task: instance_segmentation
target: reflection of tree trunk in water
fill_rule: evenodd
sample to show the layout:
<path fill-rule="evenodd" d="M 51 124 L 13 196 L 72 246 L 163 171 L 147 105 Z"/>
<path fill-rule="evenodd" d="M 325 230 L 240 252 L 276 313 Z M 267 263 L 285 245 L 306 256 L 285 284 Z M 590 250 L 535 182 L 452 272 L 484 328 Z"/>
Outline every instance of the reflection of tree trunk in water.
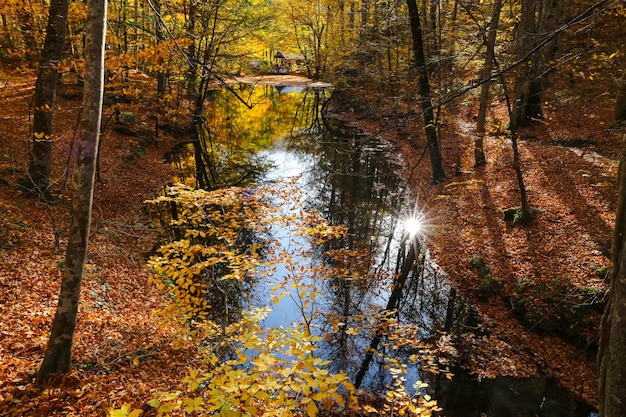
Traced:
<path fill-rule="evenodd" d="M 356 136 L 352 137 L 354 151 L 351 158 L 351 172 L 349 173 L 352 180 L 350 186 L 349 201 L 343 203 L 348 211 L 347 223 L 349 232 L 348 235 L 348 244 L 349 249 L 354 249 L 354 239 L 357 232 L 356 223 L 356 214 L 359 190 L 359 186 L 362 151 L 361 142 Z"/>
<path fill-rule="evenodd" d="M 451 287 L 448 298 L 444 328 L 444 332 L 448 332 L 451 330 L 452 324 L 454 320 L 454 306 L 456 302 L 457 296 L 457 292 L 455 288 Z"/>
<path fill-rule="evenodd" d="M 205 163 L 204 153 L 200 141 L 193 141 L 194 149 L 194 156 L 196 168 L 196 174 L 197 188 L 202 189 L 210 189 L 210 182 L 209 177 L 207 172 L 210 168 L 208 163 Z"/>
<path fill-rule="evenodd" d="M 356 203 L 358 200 L 357 195 L 359 188 L 359 178 L 361 154 L 361 147 L 359 142 L 355 142 L 353 145 L 354 152 L 351 159 L 352 163 L 351 166 L 352 182 L 349 190 L 349 201 L 344 200 L 342 206 L 347 209 L 347 223 L 349 231 L 347 237 L 347 249 L 352 250 L 356 244 L 354 243 L 356 231 L 355 225 L 356 221 Z M 340 278 L 340 284 L 342 289 L 343 301 L 343 320 L 346 321 L 350 316 L 351 292 L 352 280 L 345 280 Z M 342 332 L 342 347 L 346 346 L 347 336 L 345 332 Z M 342 350 L 347 351 L 345 348 Z M 348 175 L 346 178 L 350 178 Z"/>
<path fill-rule="evenodd" d="M 206 148 L 208 145 L 212 147 L 211 135 L 207 125 L 205 126 L 206 121 L 200 123 L 196 126 L 197 140 L 193 142 L 194 148 L 196 168 L 196 172 L 197 188 L 208 190 L 219 188 L 218 180 L 214 168 L 213 159 Z"/>
<path fill-rule="evenodd" d="M 402 265 L 401 273 L 395 281 L 392 292 L 384 311 L 387 312 L 394 310 L 402 295 L 402 290 L 409 274 L 414 266 L 417 254 L 421 247 L 417 239 L 411 239 L 409 251 Z M 372 340 L 356 377 L 354 385 L 357 390 L 360 386 L 372 360 L 375 352 L 383 336 L 383 332 L 377 329 L 375 336 Z"/>
<path fill-rule="evenodd" d="M 321 91 L 316 89 L 314 92 L 314 99 L 312 104 L 311 115 L 311 123 L 310 128 L 312 132 L 320 132 L 324 123 L 322 111 L 324 104 L 322 102 L 322 98 Z M 303 99 L 306 99 L 307 94 L 305 94 Z M 322 105 L 319 104 L 322 103 Z"/>

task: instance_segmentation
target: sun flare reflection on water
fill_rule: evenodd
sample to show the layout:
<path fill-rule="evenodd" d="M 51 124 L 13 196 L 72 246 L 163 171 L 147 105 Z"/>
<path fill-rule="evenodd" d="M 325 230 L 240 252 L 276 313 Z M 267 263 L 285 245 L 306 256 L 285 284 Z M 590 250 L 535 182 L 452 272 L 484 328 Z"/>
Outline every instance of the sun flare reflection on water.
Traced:
<path fill-rule="evenodd" d="M 405 233 L 407 233 L 410 238 L 414 238 L 424 234 L 426 230 L 425 223 L 425 216 L 421 213 L 414 213 L 412 216 L 406 217 L 403 221 L 403 225 Z"/>

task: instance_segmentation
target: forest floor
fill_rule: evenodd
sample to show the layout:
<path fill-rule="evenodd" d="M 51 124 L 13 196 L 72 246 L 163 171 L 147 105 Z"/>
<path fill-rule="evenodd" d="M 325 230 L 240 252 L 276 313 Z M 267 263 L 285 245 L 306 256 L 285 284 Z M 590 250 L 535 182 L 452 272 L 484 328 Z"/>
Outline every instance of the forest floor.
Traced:
<path fill-rule="evenodd" d="M 586 325 L 567 340 L 551 331 L 552 316 L 578 311 L 579 303 L 595 304 L 579 294 L 602 297 L 607 285 L 599 272 L 609 264 L 605 248 L 611 238 L 616 200 L 615 182 L 622 132 L 611 127 L 611 96 L 583 90 L 573 102 L 554 100 L 544 119 L 526 130 L 520 146 L 524 176 L 532 204 L 539 210 L 535 220 L 528 226 L 516 226 L 502 219 L 502 210 L 519 204 L 508 142 L 503 135 L 492 135 L 486 139 L 487 166 L 473 168 L 472 118 L 474 103 L 470 100 L 443 115 L 442 144 L 448 179 L 441 185 L 431 186 L 427 156 L 416 167 L 424 148 L 411 146 L 405 139 L 420 136 L 418 115 L 410 111 L 400 122 L 393 107 L 379 109 L 375 117 L 360 117 L 356 114 L 343 114 L 368 131 L 396 144 L 405 160 L 405 177 L 419 197 L 419 204 L 434 226 L 427 238 L 433 257 L 480 313 L 483 330 L 479 336 L 464 338 L 466 356 L 479 377 L 488 378 L 503 374 L 523 376 L 543 372 L 592 405 L 596 400 L 595 364 L 585 345 L 593 346 L 593 334 Z M 27 175 L 31 105 L 35 76 L 32 70 L 7 66 L 0 70 L 0 246 L 0 399 L 0 415 L 58 415 L 71 416 L 104 415 L 109 406 L 119 407 L 125 402 L 144 405 L 156 391 L 177 391 L 187 370 L 195 367 L 193 352 L 174 349 L 172 330 L 156 323 L 150 315 L 163 297 L 149 284 L 145 256 L 153 247 L 157 236 L 142 202 L 156 195 L 175 175 L 162 159 L 174 143 L 150 138 L 154 122 L 152 115 L 133 106 L 133 128 L 139 136 L 129 136 L 109 122 L 115 117 L 111 107 L 106 107 L 100 156 L 101 180 L 96 185 L 91 239 L 75 343 L 73 371 L 43 387 L 31 383 L 42 359 L 57 299 L 64 260 L 64 245 L 69 223 L 70 202 L 66 184 L 66 172 L 81 101 L 73 88 L 60 88 L 55 122 L 53 188 L 58 203 L 49 207 L 19 190 L 17 181 Z M 593 327 L 599 319 L 599 311 L 593 310 L 582 318 Z M 490 269 L 481 275 L 468 260 L 479 259 Z M 492 126 L 505 117 L 495 111 Z M 454 176 L 458 160 L 460 175 Z M 562 146 L 576 142 L 577 148 Z"/>

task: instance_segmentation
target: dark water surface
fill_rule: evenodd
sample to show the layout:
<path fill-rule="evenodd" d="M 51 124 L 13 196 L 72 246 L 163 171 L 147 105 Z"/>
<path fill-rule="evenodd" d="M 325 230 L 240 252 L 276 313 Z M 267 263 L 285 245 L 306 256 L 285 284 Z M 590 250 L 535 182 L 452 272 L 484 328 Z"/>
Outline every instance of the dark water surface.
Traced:
<path fill-rule="evenodd" d="M 337 120 L 323 120 L 321 107 L 329 91 L 293 86 L 239 86 L 239 92 L 255 104 L 252 110 L 244 106 L 227 91 L 215 91 L 208 112 L 210 146 L 220 148 L 225 160 L 239 161 L 234 167 L 221 164 L 231 170 L 244 169 L 245 174 L 231 173 L 229 179 L 242 177 L 269 183 L 295 177 L 296 198 L 286 211 L 317 210 L 331 225 L 344 225 L 350 234 L 341 241 L 342 248 L 316 245 L 288 225 L 273 228 L 273 237 L 284 250 L 290 251 L 293 261 L 303 266 L 300 282 L 275 305 L 268 300 L 271 289 L 290 277 L 290 264 L 276 265 L 276 270 L 250 287 L 249 304 L 258 306 L 269 305 L 272 309 L 264 323 L 268 327 L 288 326 L 304 320 L 322 334 L 338 316 L 343 322 L 342 329 L 319 343 L 317 354 L 331 360 L 331 371 L 342 370 L 355 377 L 363 363 L 366 348 L 374 336 L 372 331 L 352 334 L 348 330 L 354 317 L 362 319 L 386 305 L 391 294 L 392 275 L 406 253 L 406 246 L 402 241 L 402 219 L 412 212 L 413 199 L 396 173 L 401 160 L 390 147 L 376 138 L 362 135 Z M 444 410 L 439 415 L 450 417 L 584 417 L 597 415 L 589 407 L 574 400 L 574 396 L 545 378 L 499 378 L 479 382 L 460 369 L 453 369 L 454 377 L 450 379 L 424 371 L 418 364 L 408 367 L 407 385 L 419 380 L 429 383 L 428 391 Z M 402 297 L 395 307 L 399 323 L 419 325 L 419 338 L 432 342 L 443 332 L 453 334 L 465 331 L 475 318 L 472 309 L 457 294 L 442 271 L 430 260 L 426 251 L 421 250 L 403 288 Z M 339 250 L 354 254 L 354 269 L 379 278 L 364 285 L 341 279 L 318 280 L 313 268 L 329 264 L 328 250 Z M 374 359 L 367 369 L 362 388 L 384 392 L 392 378 L 382 361 Z M 298 292 L 309 285 L 325 286 L 323 292 L 303 311 Z M 384 353 L 406 359 L 417 350 L 408 347 L 395 349 L 381 348 Z M 180 164 L 189 170 L 182 177 L 192 176 L 197 164 Z"/>

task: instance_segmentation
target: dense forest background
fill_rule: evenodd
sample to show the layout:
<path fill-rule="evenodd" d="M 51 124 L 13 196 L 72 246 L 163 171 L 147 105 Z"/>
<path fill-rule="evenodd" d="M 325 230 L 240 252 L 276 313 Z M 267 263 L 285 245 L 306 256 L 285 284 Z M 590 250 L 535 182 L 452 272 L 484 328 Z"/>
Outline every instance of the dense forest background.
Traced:
<path fill-rule="evenodd" d="M 313 414 L 342 405 L 356 415 L 371 413 L 385 401 L 362 394 L 349 400 L 337 399 L 336 387 L 351 391 L 344 376 L 328 375 L 304 352 L 300 362 L 308 364 L 263 391 L 294 391 L 295 381 L 305 387 L 292 398 L 264 396 L 244 389 L 215 403 L 206 372 L 213 372 L 216 387 L 259 377 L 239 373 L 242 362 L 222 367 L 194 340 L 199 334 L 181 332 L 178 309 L 161 312 L 169 321 L 157 321 L 150 311 L 161 309 L 167 297 L 145 262 L 161 235 L 150 220 L 143 201 L 153 199 L 177 174 L 162 162 L 164 153 L 182 141 L 198 141 L 212 122 L 203 111 L 214 89 L 261 74 L 279 76 L 298 74 L 334 85 L 328 111 L 397 146 L 404 164 L 403 175 L 433 226 L 425 239 L 433 257 L 480 313 L 480 330 L 455 340 L 456 353 L 478 378 L 546 374 L 592 406 L 599 406 L 596 353 L 616 343 L 599 337 L 603 311 L 611 299 L 610 282 L 618 282 L 621 250 L 619 173 L 626 114 L 626 7 L 623 1 L 536 0 L 475 2 L 446 0 L 402 1 L 141 1 L 109 1 L 106 25 L 105 87 L 91 234 L 70 372 L 36 383 L 61 285 L 70 226 L 73 183 L 69 176 L 77 165 L 76 127 L 80 121 L 87 55 L 85 44 L 88 10 L 85 2 L 4 0 L 0 4 L 0 96 L 2 100 L 0 135 L 0 250 L 3 322 L 0 326 L 0 415 L 105 415 L 133 415 L 163 412 L 195 414 L 209 410 L 255 415 L 265 408 L 280 413 Z M 386 412 L 436 410 L 430 399 L 408 399 L 399 392 L 396 402 L 388 400 Z M 229 181 L 198 178 L 200 188 L 224 193 L 209 197 L 241 210 L 228 191 Z M 256 322 L 253 316 L 225 337 L 248 343 Z M 302 339 L 279 339 L 296 350 L 312 341 Z M 621 396 L 619 388 L 607 383 L 600 397 Z M 202 310 L 205 306 L 188 301 L 185 312 Z M 243 260 L 232 258 L 215 260 L 228 266 Z M 285 365 L 268 352 L 268 364 Z M 180 284 L 193 296 L 193 281 Z M 318 379 L 327 383 L 325 391 L 310 381 Z M 224 225 L 215 236 L 231 233 Z"/>

